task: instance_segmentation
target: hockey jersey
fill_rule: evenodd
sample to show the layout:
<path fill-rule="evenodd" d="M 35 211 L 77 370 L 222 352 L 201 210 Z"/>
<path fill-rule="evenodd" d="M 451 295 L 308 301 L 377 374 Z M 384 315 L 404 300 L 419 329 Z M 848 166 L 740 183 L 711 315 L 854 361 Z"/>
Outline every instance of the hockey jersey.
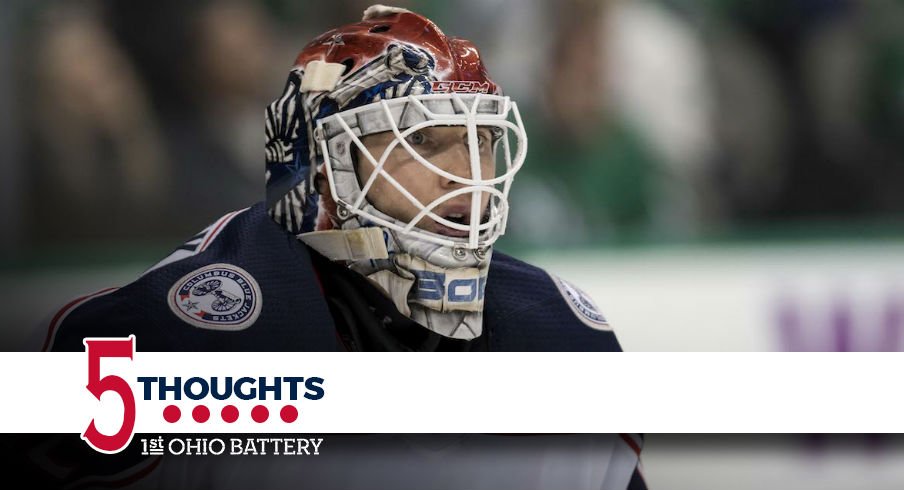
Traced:
<path fill-rule="evenodd" d="M 70 302 L 52 318 L 44 345 L 45 350 L 82 351 L 84 337 L 124 337 L 134 333 L 141 351 L 329 351 L 346 350 L 324 288 L 322 258 L 272 220 L 262 202 L 251 207 L 225 215 L 127 286 L 103 290 Z M 484 288 L 484 332 L 475 344 L 482 350 L 501 351 L 617 351 L 621 349 L 615 335 L 596 305 L 579 289 L 546 271 L 495 251 Z"/>

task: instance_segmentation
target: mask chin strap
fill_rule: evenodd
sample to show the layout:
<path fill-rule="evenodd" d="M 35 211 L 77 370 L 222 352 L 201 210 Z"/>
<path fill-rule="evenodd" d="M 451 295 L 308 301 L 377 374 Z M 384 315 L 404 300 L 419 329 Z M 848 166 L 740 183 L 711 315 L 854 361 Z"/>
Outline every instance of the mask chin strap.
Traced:
<path fill-rule="evenodd" d="M 391 259 L 383 231 L 380 227 L 365 227 L 353 229 L 316 231 L 297 235 L 300 240 L 331 261 L 344 261 L 352 269 L 365 277 L 392 301 L 400 313 L 436 333 L 451 338 L 470 340 L 481 335 L 482 327 L 483 294 L 489 265 L 489 257 L 469 267 L 442 267 L 425 258 L 402 251 L 394 251 Z"/>
<path fill-rule="evenodd" d="M 331 261 L 347 261 L 352 262 L 373 259 L 388 259 L 389 255 L 382 230 L 376 226 L 349 230 L 329 230 L 309 232 L 298 235 L 299 239 Z"/>

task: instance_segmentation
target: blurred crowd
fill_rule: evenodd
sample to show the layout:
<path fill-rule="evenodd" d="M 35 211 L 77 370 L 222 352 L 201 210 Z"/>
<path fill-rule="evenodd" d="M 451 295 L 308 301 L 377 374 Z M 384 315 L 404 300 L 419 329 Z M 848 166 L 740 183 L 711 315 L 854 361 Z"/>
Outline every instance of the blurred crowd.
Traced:
<path fill-rule="evenodd" d="M 394 2 L 433 18 L 447 34 L 470 38 L 480 47 L 492 77 L 520 104 L 531 143 L 526 166 L 515 180 L 507 245 L 540 247 L 698 238 L 795 223 L 877 223 L 904 230 L 904 123 L 904 4 L 893 0 L 769 0 L 753 2 L 734 0 L 414 0 Z M 38 246 L 185 239 L 221 214 L 263 198 L 263 109 L 280 92 L 295 55 L 312 37 L 332 27 L 359 19 L 369 1 L 331 0 L 84 1 L 10 0 L 0 23 L 0 66 L 9 76 L 0 85 L 0 102 L 7 106 L 0 130 L 5 175 L 2 248 L 13 254 Z"/>

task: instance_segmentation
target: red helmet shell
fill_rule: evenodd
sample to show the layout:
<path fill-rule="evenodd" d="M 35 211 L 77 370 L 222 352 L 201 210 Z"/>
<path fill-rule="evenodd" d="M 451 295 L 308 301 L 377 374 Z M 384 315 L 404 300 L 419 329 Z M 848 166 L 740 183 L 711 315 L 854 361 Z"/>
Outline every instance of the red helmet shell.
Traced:
<path fill-rule="evenodd" d="M 386 15 L 333 29 L 319 36 L 306 46 L 296 58 L 295 65 L 302 67 L 315 60 L 344 64 L 348 67 L 345 74 L 350 73 L 385 53 L 390 45 L 401 42 L 426 51 L 435 59 L 435 67 L 431 76 L 436 82 L 452 82 L 432 84 L 435 92 L 468 92 L 479 86 L 482 93 L 499 94 L 498 87 L 489 77 L 475 45 L 468 40 L 447 36 L 431 20 L 412 12 L 403 11 L 390 13 Z"/>

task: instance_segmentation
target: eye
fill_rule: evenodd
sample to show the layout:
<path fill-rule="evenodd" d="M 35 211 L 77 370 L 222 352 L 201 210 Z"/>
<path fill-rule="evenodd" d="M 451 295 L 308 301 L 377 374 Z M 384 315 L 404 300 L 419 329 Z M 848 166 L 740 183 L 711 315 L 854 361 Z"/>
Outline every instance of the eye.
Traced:
<path fill-rule="evenodd" d="M 504 133 L 502 128 L 494 126 L 486 126 L 479 129 L 478 134 L 478 142 L 481 147 L 495 143 L 501 139 Z"/>
<path fill-rule="evenodd" d="M 426 137 L 424 135 L 421 131 L 417 131 L 404 138 L 408 143 L 412 145 L 422 145 L 426 141 Z"/>

